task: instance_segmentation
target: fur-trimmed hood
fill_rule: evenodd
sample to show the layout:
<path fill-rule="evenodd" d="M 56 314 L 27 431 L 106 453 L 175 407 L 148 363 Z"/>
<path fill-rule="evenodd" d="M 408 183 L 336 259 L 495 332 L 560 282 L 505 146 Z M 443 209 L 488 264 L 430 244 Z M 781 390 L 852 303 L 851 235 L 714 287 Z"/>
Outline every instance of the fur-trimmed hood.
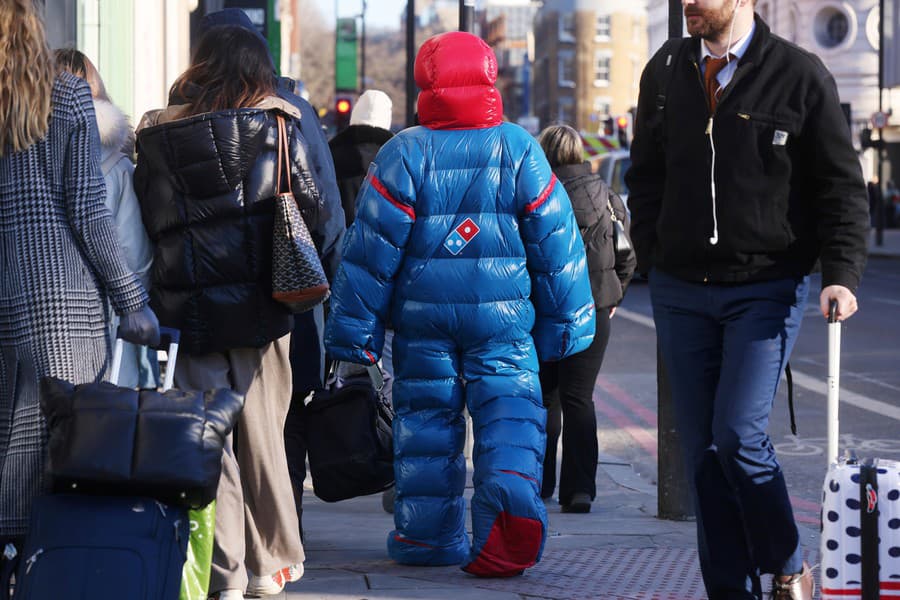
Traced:
<path fill-rule="evenodd" d="M 129 156 L 133 155 L 134 145 L 134 132 L 125 113 L 112 103 L 101 99 L 94 99 L 95 114 L 102 146 L 102 154 L 104 160 L 114 152 L 121 152 Z"/>

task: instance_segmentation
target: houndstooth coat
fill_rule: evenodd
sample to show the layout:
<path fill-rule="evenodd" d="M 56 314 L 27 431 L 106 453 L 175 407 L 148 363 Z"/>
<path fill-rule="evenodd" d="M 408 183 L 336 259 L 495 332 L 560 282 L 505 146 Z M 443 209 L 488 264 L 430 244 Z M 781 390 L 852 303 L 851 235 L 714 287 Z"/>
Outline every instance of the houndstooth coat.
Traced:
<path fill-rule="evenodd" d="M 116 312 L 122 314 L 141 309 L 148 298 L 137 277 L 128 270 L 120 253 L 110 214 L 104 204 L 105 188 L 99 164 L 100 146 L 90 91 L 86 82 L 63 72 L 53 86 L 51 120 L 47 136 L 24 151 L 0 156 L 0 537 L 23 535 L 26 530 L 32 500 L 44 487 L 45 424 L 38 404 L 38 381 L 47 374 L 77 383 L 99 380 L 109 356 L 107 323 L 109 316 L 104 296 L 108 295 Z"/>

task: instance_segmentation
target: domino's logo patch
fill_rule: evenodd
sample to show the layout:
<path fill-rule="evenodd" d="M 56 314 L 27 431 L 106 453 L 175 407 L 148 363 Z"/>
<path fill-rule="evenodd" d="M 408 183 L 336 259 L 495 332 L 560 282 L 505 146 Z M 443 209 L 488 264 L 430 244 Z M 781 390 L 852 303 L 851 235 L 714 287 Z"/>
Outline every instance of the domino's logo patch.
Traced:
<path fill-rule="evenodd" d="M 471 218 L 466 218 L 466 220 L 454 229 L 446 239 L 443 246 L 453 255 L 458 255 L 479 232 L 480 228 L 476 224 Z"/>

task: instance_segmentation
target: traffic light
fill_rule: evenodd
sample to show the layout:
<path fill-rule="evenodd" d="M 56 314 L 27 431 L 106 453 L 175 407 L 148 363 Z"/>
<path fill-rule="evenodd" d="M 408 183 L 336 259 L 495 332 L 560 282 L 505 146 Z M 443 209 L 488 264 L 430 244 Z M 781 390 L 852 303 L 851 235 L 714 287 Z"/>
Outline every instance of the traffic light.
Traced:
<path fill-rule="evenodd" d="M 349 126 L 352 107 L 352 101 L 349 97 L 343 96 L 337 96 L 335 102 L 335 123 L 337 132 L 344 130 Z"/>
<path fill-rule="evenodd" d="M 613 136 L 615 129 L 615 125 L 613 117 L 607 117 L 604 122 L 604 136 Z"/>
<path fill-rule="evenodd" d="M 625 149 L 629 148 L 629 138 L 630 140 L 629 131 L 630 119 L 624 115 L 617 118 L 616 123 L 619 143 L 621 148 Z"/>

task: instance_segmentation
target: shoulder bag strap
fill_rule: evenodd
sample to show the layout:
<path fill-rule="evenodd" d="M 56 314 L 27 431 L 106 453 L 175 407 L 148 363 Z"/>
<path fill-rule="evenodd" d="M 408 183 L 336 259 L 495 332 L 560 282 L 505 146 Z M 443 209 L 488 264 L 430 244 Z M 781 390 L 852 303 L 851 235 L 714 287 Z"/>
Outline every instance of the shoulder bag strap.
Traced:
<path fill-rule="evenodd" d="M 284 117 L 276 114 L 276 118 L 278 129 L 277 167 L 276 196 L 287 194 L 293 196 L 291 181 L 291 175 L 289 151 L 289 145 L 287 137 L 286 125 Z M 284 170 L 287 183 L 287 190 L 283 190 L 281 184 L 282 170 Z"/>

